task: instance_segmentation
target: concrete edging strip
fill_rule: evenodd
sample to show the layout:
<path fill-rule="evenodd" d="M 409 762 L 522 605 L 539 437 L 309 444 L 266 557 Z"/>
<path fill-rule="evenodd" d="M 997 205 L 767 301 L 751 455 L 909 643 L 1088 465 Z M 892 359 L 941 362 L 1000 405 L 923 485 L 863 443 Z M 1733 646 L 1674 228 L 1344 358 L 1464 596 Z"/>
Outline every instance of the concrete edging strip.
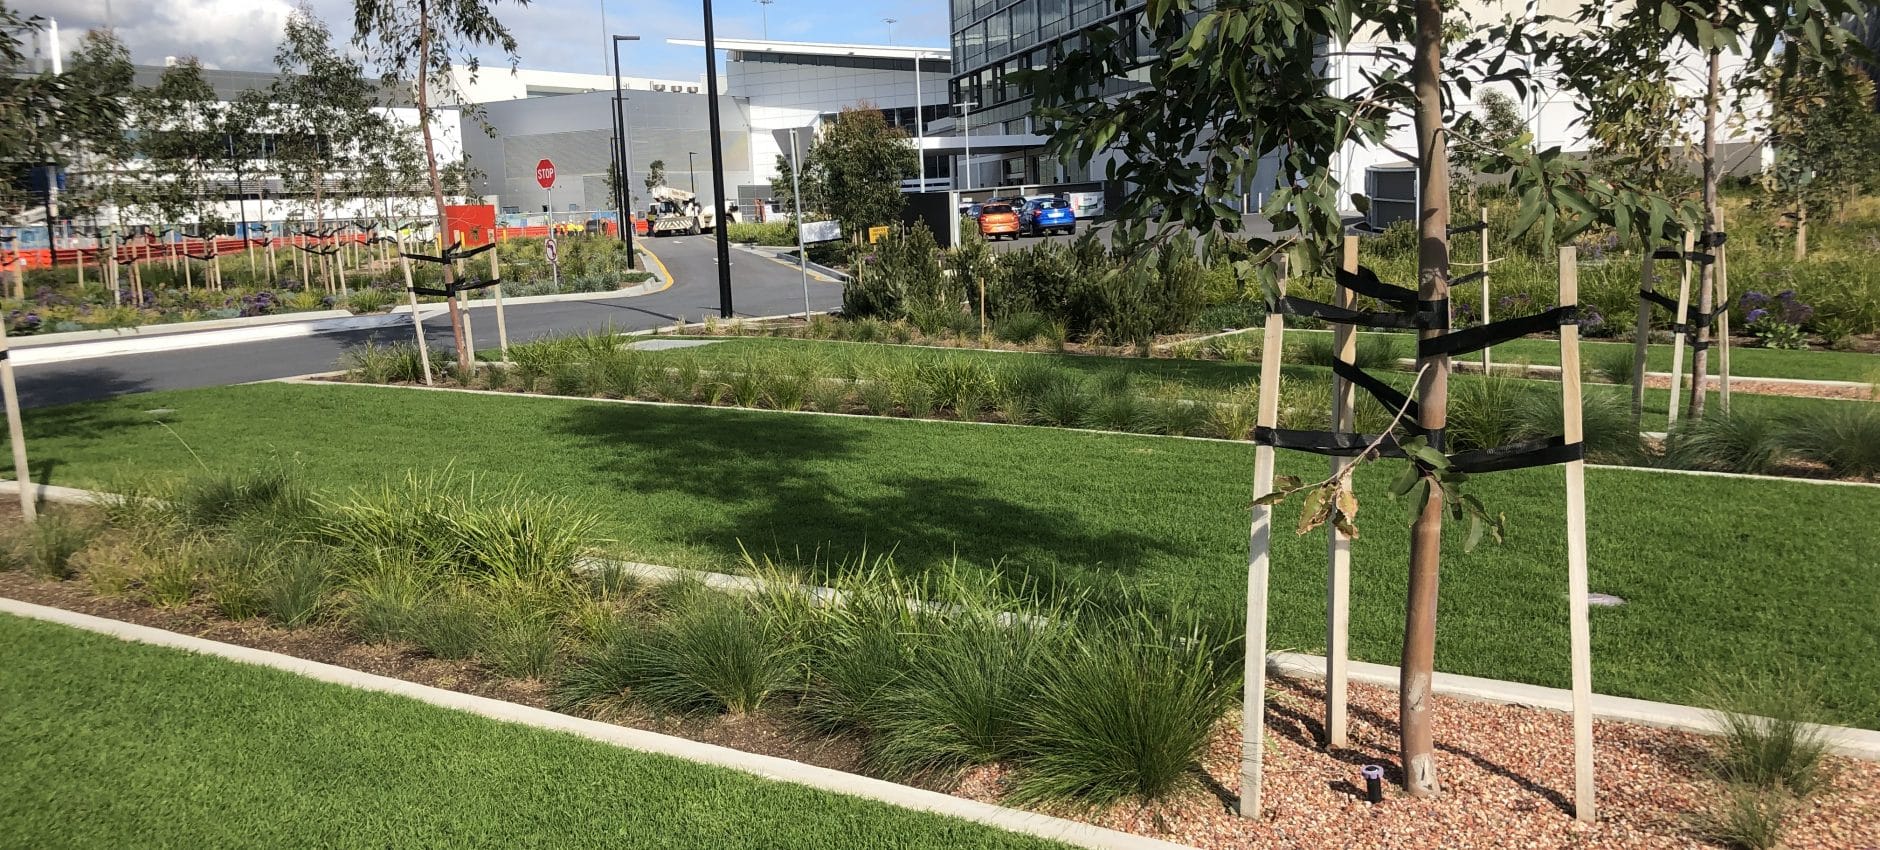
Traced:
<path fill-rule="evenodd" d="M 686 739 L 572 716 L 504 701 L 427 686 L 300 658 L 0 597 L 0 612 L 103 634 L 124 640 L 177 649 L 278 670 L 333 684 L 405 697 L 432 705 L 502 721 L 571 734 L 622 748 L 735 770 L 769 780 L 780 781 L 950 817 L 1098 850 L 1183 850 L 1181 845 L 1059 818 L 999 806 L 779 758 L 745 752 Z"/>

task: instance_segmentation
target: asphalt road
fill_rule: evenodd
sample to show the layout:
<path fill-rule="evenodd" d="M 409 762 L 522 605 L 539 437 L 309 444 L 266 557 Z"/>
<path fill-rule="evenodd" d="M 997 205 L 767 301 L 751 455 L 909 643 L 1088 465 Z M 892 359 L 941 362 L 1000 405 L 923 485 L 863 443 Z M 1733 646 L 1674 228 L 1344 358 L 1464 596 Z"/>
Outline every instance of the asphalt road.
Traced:
<path fill-rule="evenodd" d="M 19 367 L 17 374 L 23 407 L 42 407 L 146 391 L 216 386 L 286 377 L 338 368 L 347 349 L 369 342 L 390 343 L 412 339 L 409 323 L 384 328 L 333 332 L 304 337 L 164 352 L 142 353 Z M 608 328 L 629 332 L 673 324 L 680 316 L 694 322 L 719 311 L 719 289 L 714 242 L 710 236 L 649 239 L 648 247 L 664 262 L 675 283 L 664 291 L 642 296 L 506 306 L 507 332 L 512 343 L 554 334 Z M 801 312 L 804 305 L 802 279 L 796 268 L 732 247 L 732 298 L 736 315 L 751 317 Z M 472 323 L 478 348 L 495 347 L 494 307 L 480 305 L 472 308 Z M 819 311 L 840 305 L 840 285 L 810 279 L 811 306 Z M 425 320 L 426 337 L 433 346 L 451 344 L 449 321 L 441 315 Z"/>

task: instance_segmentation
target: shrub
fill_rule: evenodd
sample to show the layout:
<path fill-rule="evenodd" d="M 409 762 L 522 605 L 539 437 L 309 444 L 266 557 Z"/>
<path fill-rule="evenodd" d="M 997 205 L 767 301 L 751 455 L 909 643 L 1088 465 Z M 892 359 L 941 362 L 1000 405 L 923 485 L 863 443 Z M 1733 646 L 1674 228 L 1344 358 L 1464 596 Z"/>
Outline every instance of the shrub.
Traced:
<path fill-rule="evenodd" d="M 778 410 L 797 410 L 801 409 L 813 385 L 818 381 L 812 370 L 800 367 L 795 369 L 779 370 L 768 375 L 764 381 L 764 397 L 768 399 L 771 407 Z"/>
<path fill-rule="evenodd" d="M 1807 416 L 1789 419 L 1783 442 L 1799 457 L 1822 464 L 1839 477 L 1872 477 L 1880 473 L 1880 406 L 1861 402 L 1843 402 Z"/>
<path fill-rule="evenodd" d="M 1235 400 L 1229 395 L 1206 405 L 1210 435 L 1221 439 L 1238 440 L 1249 440 L 1257 423 L 1255 406 Z"/>
<path fill-rule="evenodd" d="M 415 343 L 380 344 L 368 341 L 364 345 L 348 350 L 345 355 L 345 366 L 351 379 L 367 383 L 419 382 L 424 378 L 423 363 Z"/>
<path fill-rule="evenodd" d="M 1396 335 L 1373 333 L 1359 333 L 1353 353 L 1354 365 L 1369 372 L 1397 369 L 1399 354 L 1398 339 Z M 1305 337 L 1305 341 L 1297 351 L 1294 361 L 1307 365 L 1330 367 L 1336 359 L 1335 333 L 1313 333 Z"/>
<path fill-rule="evenodd" d="M 381 312 L 391 306 L 396 300 L 396 296 L 390 291 L 374 287 L 353 290 L 348 297 L 345 305 L 352 312 L 360 314 Z"/>
<path fill-rule="evenodd" d="M 1714 717 L 1721 734 L 1710 767 L 1719 780 L 1763 790 L 1776 790 L 1805 796 L 1815 791 L 1821 782 L 1828 745 L 1812 722 L 1819 713 L 1811 683 L 1786 672 L 1773 675 L 1714 675 L 1700 696 L 1703 701 L 1718 708 Z"/>
<path fill-rule="evenodd" d="M 939 628 L 932 645 L 913 657 L 904 677 L 882 697 L 867 755 L 871 766 L 892 777 L 904 778 L 930 773 L 948 773 L 973 765 L 990 763 L 1013 754 L 1023 728 L 1024 698 L 1037 674 L 1036 663 L 1063 634 L 1041 620 L 1014 621 L 979 608 L 956 615 Z"/>
<path fill-rule="evenodd" d="M 815 380 L 809 388 L 808 398 L 811 405 L 818 411 L 834 413 L 844 412 L 848 399 L 855 389 L 854 381 L 844 378 Z"/>
<path fill-rule="evenodd" d="M 1589 395 L 1582 399 L 1582 441 L 1588 461 L 1622 465 L 1636 464 L 1643 456 L 1641 436 L 1631 415 L 1629 399 L 1614 395 Z M 1518 440 L 1533 440 L 1561 434 L 1563 427 L 1560 399 L 1553 391 L 1520 393 L 1516 403 L 1516 436 Z"/>
<path fill-rule="evenodd" d="M 1798 807 L 1797 801 L 1787 795 L 1769 792 L 1752 787 L 1730 786 L 1724 789 L 1723 801 L 1712 808 L 1694 816 L 1694 825 L 1703 838 L 1736 850 L 1773 850 L 1782 846 L 1782 838 L 1789 819 Z"/>
<path fill-rule="evenodd" d="M 410 611 L 406 626 L 406 637 L 426 652 L 439 659 L 458 660 L 470 658 L 482 647 L 486 636 L 485 607 L 480 598 L 464 589 L 456 588 L 436 594 Z"/>
<path fill-rule="evenodd" d="M 1215 666 L 1216 652 L 1205 638 L 1145 633 L 1114 626 L 1085 633 L 1040 668 L 1035 691 L 1021 717 L 1023 748 L 1017 794 L 1024 799 L 1073 799 L 1099 806 L 1130 798 L 1153 800 L 1174 793 L 1205 754 L 1213 727 L 1237 696 L 1231 677 Z"/>
<path fill-rule="evenodd" d="M 825 731 L 872 731 L 888 697 L 929 642 L 930 617 L 908 603 L 920 597 L 889 577 L 844 585 L 845 604 L 824 609 L 827 618 L 821 639 L 809 659 L 812 681 L 804 695 L 800 706 L 812 725 Z"/>
<path fill-rule="evenodd" d="M 633 698 L 657 709 L 684 713 L 713 712 L 744 713 L 756 710 L 774 692 L 787 685 L 796 668 L 790 661 L 796 650 L 748 602 L 708 592 L 689 593 L 663 620 L 631 637 L 607 643 L 582 660 L 563 682 L 557 701 L 574 707 L 590 708 L 615 702 L 620 694 L 630 690 Z"/>
<path fill-rule="evenodd" d="M 791 247 L 796 245 L 796 229 L 793 222 L 786 220 L 763 222 L 727 222 L 726 227 L 727 239 L 734 242 L 776 247 Z"/>
<path fill-rule="evenodd" d="M 151 559 L 140 572 L 137 593 L 144 602 L 162 608 L 183 607 L 189 603 L 196 589 L 195 561 L 198 552 L 210 544 L 195 539 Z"/>
<path fill-rule="evenodd" d="M 1755 474 L 1767 474 L 1780 465 L 1785 455 L 1783 423 L 1775 417 L 1756 413 L 1751 409 L 1739 408 L 1727 413 L 1720 410 L 1712 411 L 1700 419 L 1684 418 L 1671 427 L 1665 441 L 1665 461 L 1673 467 Z"/>
<path fill-rule="evenodd" d="M 47 512 L 33 522 L 16 528 L 10 541 L 10 562 L 40 577 L 61 580 L 72 577 L 74 555 L 85 548 L 98 531 L 93 524 L 62 512 Z"/>
<path fill-rule="evenodd" d="M 288 628 L 296 628 L 313 622 L 325 611 L 330 585 L 330 579 L 320 558 L 304 547 L 292 547 L 281 551 L 262 574 L 260 595 L 263 610 L 271 619 Z"/>
<path fill-rule="evenodd" d="M 1050 320 L 1042 314 L 1030 311 L 1019 311 L 1003 318 L 993 324 L 993 334 L 999 340 L 1018 345 L 1026 345 L 1035 341 L 1046 333 Z"/>
<path fill-rule="evenodd" d="M 1210 405 L 1182 398 L 1167 397 L 1150 399 L 1146 403 L 1137 425 L 1149 433 L 1177 436 L 1199 435 L 1210 422 Z"/>
<path fill-rule="evenodd" d="M 942 357 L 920 363 L 918 369 L 919 379 L 931 387 L 934 396 L 940 405 L 953 409 L 963 419 L 974 418 L 994 389 L 994 377 L 991 369 L 980 358 Z"/>
<path fill-rule="evenodd" d="M 925 226 L 906 227 L 877 244 L 873 263 L 864 258 L 858 265 L 857 273 L 844 288 L 843 314 L 858 317 L 912 318 L 923 314 L 957 309 L 964 298 L 963 287 L 942 271 L 936 242 Z"/>
<path fill-rule="evenodd" d="M 858 386 L 858 395 L 861 403 L 869 414 L 879 416 L 894 415 L 896 408 L 894 389 L 890 382 L 880 379 L 861 381 Z"/>
<path fill-rule="evenodd" d="M 1065 374 L 1044 388 L 1037 396 L 1033 413 L 1038 424 L 1066 427 L 1077 427 L 1084 421 L 1093 404 L 1082 380 L 1072 375 Z"/>
<path fill-rule="evenodd" d="M 1517 410 L 1519 400 L 1528 393 L 1521 381 L 1503 376 L 1485 376 L 1480 378 L 1451 380 L 1445 432 L 1451 448 L 1457 452 L 1498 448 L 1521 439 L 1523 423 Z"/>
<path fill-rule="evenodd" d="M 264 577 L 260 569 L 267 563 L 267 554 L 241 543 L 224 541 L 217 543 L 204 543 L 193 554 L 204 592 L 210 604 L 224 616 L 236 620 L 252 619 L 264 613 Z"/>
<path fill-rule="evenodd" d="M 517 678 L 546 678 L 552 673 L 558 660 L 560 633 L 550 610 L 538 600 L 520 596 L 494 602 L 487 607 L 485 633 L 477 656 L 499 675 Z"/>
<path fill-rule="evenodd" d="M 1082 420 L 1078 424 L 1082 427 L 1104 430 L 1131 431 L 1142 426 L 1148 412 L 1141 400 L 1132 392 L 1125 389 L 1119 392 L 1105 391 L 1098 395 L 1085 412 Z"/>

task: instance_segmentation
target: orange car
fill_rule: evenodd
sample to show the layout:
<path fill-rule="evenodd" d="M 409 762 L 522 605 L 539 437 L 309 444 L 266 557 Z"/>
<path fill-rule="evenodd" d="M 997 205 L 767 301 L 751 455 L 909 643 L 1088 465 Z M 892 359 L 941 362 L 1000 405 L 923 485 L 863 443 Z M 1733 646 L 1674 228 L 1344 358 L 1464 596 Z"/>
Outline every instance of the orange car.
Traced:
<path fill-rule="evenodd" d="M 1018 213 L 1011 205 L 1001 203 L 983 205 L 979 218 L 979 224 L 981 235 L 990 238 L 1001 236 L 1016 240 L 1020 233 L 1020 219 Z"/>

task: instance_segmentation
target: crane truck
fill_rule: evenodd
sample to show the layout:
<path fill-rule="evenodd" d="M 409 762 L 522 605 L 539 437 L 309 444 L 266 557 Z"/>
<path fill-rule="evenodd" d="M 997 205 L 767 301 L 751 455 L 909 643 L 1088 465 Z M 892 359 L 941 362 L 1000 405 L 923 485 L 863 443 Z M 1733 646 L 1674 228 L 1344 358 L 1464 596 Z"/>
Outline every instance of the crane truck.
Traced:
<path fill-rule="evenodd" d="M 696 234 L 715 230 L 718 217 L 715 210 L 701 206 L 694 193 L 665 186 L 657 186 L 652 191 L 654 200 L 649 209 L 649 217 L 652 221 L 651 232 L 653 236 L 665 236 L 678 234 Z M 726 218 L 734 223 L 739 220 L 738 207 L 730 205 Z"/>

